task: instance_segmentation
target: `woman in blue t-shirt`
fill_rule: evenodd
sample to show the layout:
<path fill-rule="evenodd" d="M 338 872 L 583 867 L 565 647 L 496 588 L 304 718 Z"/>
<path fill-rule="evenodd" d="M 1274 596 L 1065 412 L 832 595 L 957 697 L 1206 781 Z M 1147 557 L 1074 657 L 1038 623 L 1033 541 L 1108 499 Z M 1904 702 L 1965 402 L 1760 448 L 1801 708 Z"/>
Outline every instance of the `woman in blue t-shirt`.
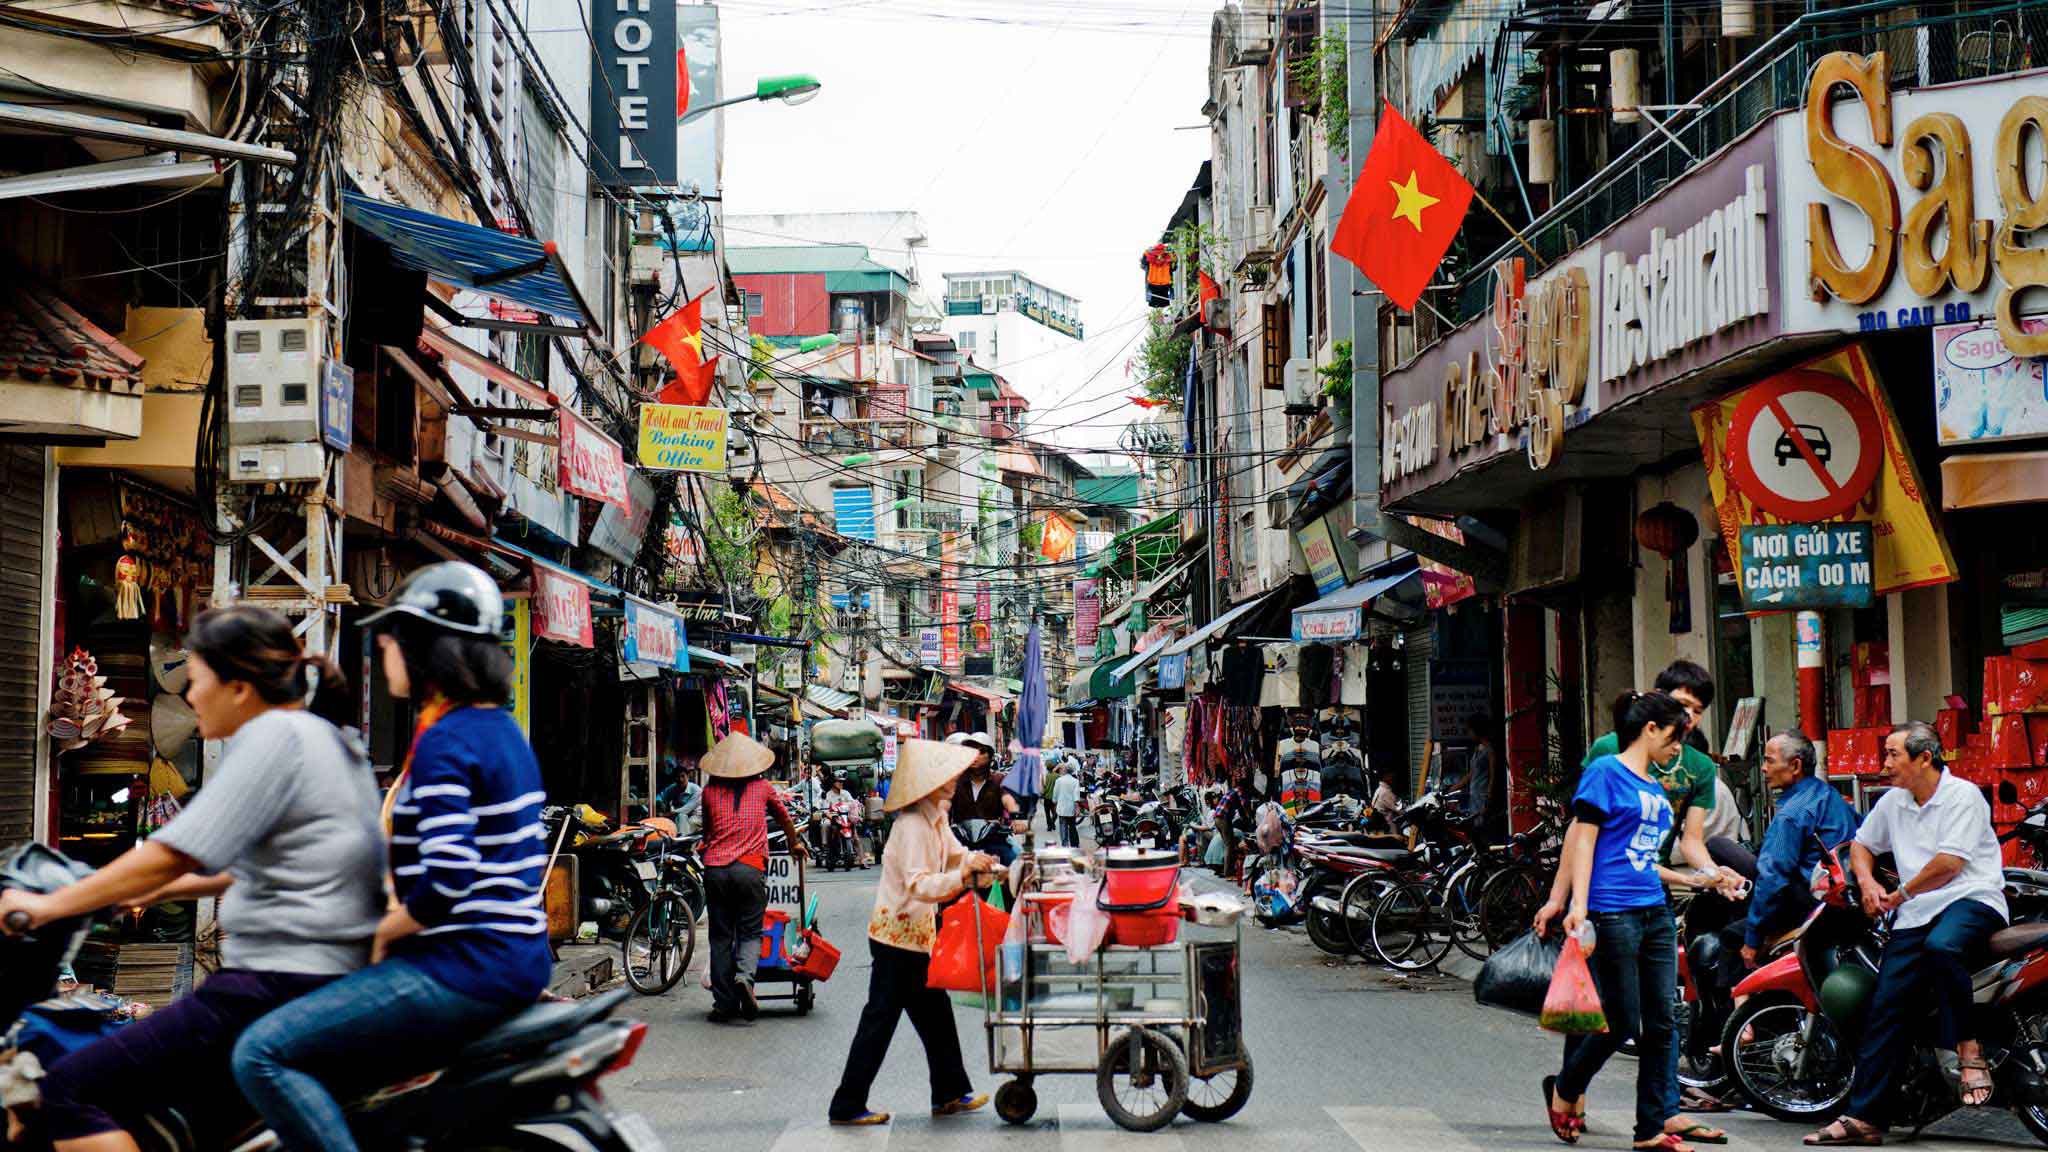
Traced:
<path fill-rule="evenodd" d="M 1688 1141 L 1726 1143 L 1725 1132 L 1685 1120 L 1678 1112 L 1672 995 L 1677 979 L 1676 940 L 1664 883 L 1693 886 L 1693 877 L 1662 867 L 1661 848 L 1673 825 L 1673 808 L 1649 765 L 1669 759 L 1687 732 L 1685 708 L 1669 694 L 1630 692 L 1617 699 L 1613 714 L 1621 752 L 1594 760 L 1581 774 L 1559 871 L 1549 899 L 1534 920 L 1539 935 L 1562 913 L 1564 932 L 1575 935 L 1587 923 L 1595 929 L 1588 957 L 1609 1029 L 1603 1033 L 1567 1036 L 1561 1073 L 1542 1082 L 1551 1131 L 1568 1144 L 1584 1131 L 1585 1095 L 1592 1078 L 1628 1038 L 1638 1039 L 1638 1084 L 1633 1148 L 1688 1152 Z"/>

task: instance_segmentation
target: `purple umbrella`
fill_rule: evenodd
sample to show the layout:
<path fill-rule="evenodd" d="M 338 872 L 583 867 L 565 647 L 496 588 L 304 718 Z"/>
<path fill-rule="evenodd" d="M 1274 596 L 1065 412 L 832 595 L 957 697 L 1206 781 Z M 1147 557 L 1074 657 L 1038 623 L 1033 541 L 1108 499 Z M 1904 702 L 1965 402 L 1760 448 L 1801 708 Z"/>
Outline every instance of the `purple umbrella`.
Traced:
<path fill-rule="evenodd" d="M 1049 712 L 1049 693 L 1045 678 L 1040 627 L 1035 618 L 1029 631 L 1022 675 L 1023 686 L 1017 713 L 1017 737 L 1020 747 L 1009 777 L 1009 788 L 1022 798 L 1035 798 L 1041 793 L 1044 772 L 1041 749 Z"/>

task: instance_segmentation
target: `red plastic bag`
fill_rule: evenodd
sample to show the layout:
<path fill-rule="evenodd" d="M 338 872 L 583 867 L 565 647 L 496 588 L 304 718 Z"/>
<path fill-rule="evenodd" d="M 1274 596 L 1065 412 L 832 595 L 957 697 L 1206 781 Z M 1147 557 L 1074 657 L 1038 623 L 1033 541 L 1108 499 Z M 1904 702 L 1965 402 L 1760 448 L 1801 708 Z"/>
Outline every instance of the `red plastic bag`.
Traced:
<path fill-rule="evenodd" d="M 1604 1033 L 1608 1028 L 1601 1001 L 1579 942 L 1574 938 L 1567 938 L 1563 944 L 1539 1018 L 1539 1024 L 1543 1029 L 1566 1035 Z"/>
<path fill-rule="evenodd" d="M 981 993 L 996 986 L 996 958 L 1009 926 L 1010 914 L 988 904 L 972 893 L 945 908 L 932 950 L 927 981 L 927 987 L 952 991 Z M 976 931 L 977 916 L 980 922 L 979 940 Z"/>

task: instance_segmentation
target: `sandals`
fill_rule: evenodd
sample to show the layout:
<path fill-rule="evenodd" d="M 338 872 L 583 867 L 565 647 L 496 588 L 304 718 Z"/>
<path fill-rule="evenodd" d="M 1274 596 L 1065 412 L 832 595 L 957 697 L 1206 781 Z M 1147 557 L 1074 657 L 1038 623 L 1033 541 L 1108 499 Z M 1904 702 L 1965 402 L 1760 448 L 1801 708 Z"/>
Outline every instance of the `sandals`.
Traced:
<path fill-rule="evenodd" d="M 1691 1152 L 1691 1145 L 1677 1134 L 1666 1132 L 1648 1140 L 1634 1142 L 1630 1147 L 1647 1152 Z"/>
<path fill-rule="evenodd" d="M 1824 1128 L 1805 1137 L 1803 1144 L 1810 1146 L 1879 1146 L 1883 1144 L 1884 1133 L 1873 1126 L 1851 1117 L 1842 1117 Z"/>
<path fill-rule="evenodd" d="M 1681 1140 L 1692 1143 L 1714 1145 L 1724 1145 L 1728 1143 L 1728 1136 L 1725 1131 L 1705 1124 L 1694 1122 L 1685 1122 L 1683 1126 L 1675 1130 L 1667 1130 L 1665 1135 L 1676 1136 Z"/>
<path fill-rule="evenodd" d="M 1980 1107 L 1989 1103 L 1996 1087 L 1989 1074 L 1989 1064 L 1981 1058 L 1969 1059 L 1958 1058 L 1959 1099 L 1965 1107 Z M 1973 1083 L 1967 1074 L 1971 1072 L 1982 1073 L 1982 1078 Z"/>
<path fill-rule="evenodd" d="M 1687 1113 L 1708 1114 L 1728 1113 L 1735 1111 L 1734 1107 L 1724 1100 L 1688 1087 L 1684 1091 L 1681 1101 L 1680 1110 Z"/>
<path fill-rule="evenodd" d="M 1557 1098 L 1556 1089 L 1557 1076 L 1544 1077 L 1541 1085 L 1544 1105 L 1550 1129 L 1559 1140 L 1568 1144 L 1576 1144 L 1583 1129 L 1583 1118 L 1568 1110 L 1559 1110 L 1552 1105 Z"/>

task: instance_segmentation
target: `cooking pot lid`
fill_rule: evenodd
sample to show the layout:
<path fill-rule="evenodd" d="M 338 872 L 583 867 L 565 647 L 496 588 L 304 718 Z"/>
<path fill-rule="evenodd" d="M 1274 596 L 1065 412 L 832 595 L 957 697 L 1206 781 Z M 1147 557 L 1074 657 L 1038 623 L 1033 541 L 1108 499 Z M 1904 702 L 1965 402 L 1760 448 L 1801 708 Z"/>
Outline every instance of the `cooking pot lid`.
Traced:
<path fill-rule="evenodd" d="M 1176 853 L 1162 850 L 1131 847 L 1111 848 L 1105 855 L 1106 866 L 1111 868 L 1135 869 L 1177 866 L 1179 859 Z"/>

